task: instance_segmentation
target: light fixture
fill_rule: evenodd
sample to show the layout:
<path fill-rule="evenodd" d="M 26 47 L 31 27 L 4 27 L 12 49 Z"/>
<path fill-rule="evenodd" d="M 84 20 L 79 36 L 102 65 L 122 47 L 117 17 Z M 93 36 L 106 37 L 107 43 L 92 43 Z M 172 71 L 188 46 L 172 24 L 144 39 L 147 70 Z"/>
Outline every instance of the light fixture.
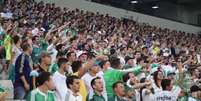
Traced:
<path fill-rule="evenodd" d="M 153 6 L 152 8 L 154 9 L 158 9 L 160 7 L 158 6 Z"/>
<path fill-rule="evenodd" d="M 138 1 L 137 0 L 133 0 L 133 1 L 130 2 L 134 4 L 138 3 Z"/>

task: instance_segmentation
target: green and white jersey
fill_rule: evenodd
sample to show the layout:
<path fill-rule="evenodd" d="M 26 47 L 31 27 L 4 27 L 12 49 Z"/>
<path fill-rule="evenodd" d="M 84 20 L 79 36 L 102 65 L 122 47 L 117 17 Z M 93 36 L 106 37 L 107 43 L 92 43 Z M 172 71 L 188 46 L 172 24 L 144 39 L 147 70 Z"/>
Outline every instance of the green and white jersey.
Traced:
<path fill-rule="evenodd" d="M 28 101 L 56 101 L 55 98 L 54 92 L 50 91 L 49 90 L 47 94 L 46 94 L 42 92 L 37 88 L 36 89 L 32 91 L 29 97 L 31 98 L 28 98 Z"/>

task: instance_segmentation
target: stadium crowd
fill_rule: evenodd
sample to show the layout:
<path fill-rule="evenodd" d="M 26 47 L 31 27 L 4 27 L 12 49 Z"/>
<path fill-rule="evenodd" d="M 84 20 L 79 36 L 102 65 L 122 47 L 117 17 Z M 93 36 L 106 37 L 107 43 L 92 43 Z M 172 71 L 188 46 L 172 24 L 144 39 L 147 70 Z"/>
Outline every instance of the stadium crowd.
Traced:
<path fill-rule="evenodd" d="M 180 31 L 165 29 L 154 26 L 148 24 L 126 19 L 120 19 L 113 17 L 108 14 L 104 15 L 98 13 L 94 13 L 82 10 L 57 7 L 53 4 L 46 4 L 42 2 L 37 3 L 32 0 L 6 0 L 3 4 L 0 21 L 0 73 L 2 79 L 12 80 L 14 88 L 14 99 L 25 99 L 28 101 L 201 101 L 201 61 L 200 57 L 201 53 L 201 39 L 199 35 L 195 33 L 188 33 Z M 0 99 L 6 98 L 7 94 L 6 90 L 0 87 Z"/>

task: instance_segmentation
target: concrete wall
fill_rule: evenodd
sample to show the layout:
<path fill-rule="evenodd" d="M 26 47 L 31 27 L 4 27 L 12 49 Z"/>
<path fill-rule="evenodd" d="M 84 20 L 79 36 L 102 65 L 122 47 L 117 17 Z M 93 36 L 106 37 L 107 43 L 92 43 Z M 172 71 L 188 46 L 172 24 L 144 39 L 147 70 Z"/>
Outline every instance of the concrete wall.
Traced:
<path fill-rule="evenodd" d="M 198 27 L 181 23 L 168 20 L 147 15 L 142 14 L 130 11 L 125 11 L 127 10 L 112 7 L 104 5 L 91 2 L 90 2 L 83 0 L 41 0 L 47 3 L 55 3 L 57 6 L 70 8 L 72 9 L 76 8 L 86 10 L 93 12 L 98 12 L 102 14 L 108 14 L 112 16 L 120 18 L 123 17 L 130 17 L 132 16 L 134 20 L 137 20 L 139 22 L 143 22 L 148 23 L 152 25 L 164 28 L 167 28 L 175 30 L 179 30 L 191 33 L 196 33 L 201 31 L 201 27 Z M 42 1 L 40 0 L 34 0 L 37 1 Z"/>

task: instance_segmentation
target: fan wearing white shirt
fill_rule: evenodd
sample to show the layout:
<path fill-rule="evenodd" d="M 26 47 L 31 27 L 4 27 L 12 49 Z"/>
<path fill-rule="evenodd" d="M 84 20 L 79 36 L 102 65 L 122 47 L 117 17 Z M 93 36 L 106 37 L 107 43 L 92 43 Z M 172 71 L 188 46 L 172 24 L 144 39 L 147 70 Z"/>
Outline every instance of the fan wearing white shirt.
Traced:
<path fill-rule="evenodd" d="M 15 63 L 17 58 L 22 52 L 21 45 L 20 47 L 21 43 L 21 39 L 20 36 L 16 35 L 13 37 L 13 42 L 14 44 L 12 46 L 12 59 L 11 57 L 12 61 L 11 59 L 12 64 L 10 65 L 9 66 L 9 80 L 10 78 L 13 82 L 15 78 L 15 76 L 13 72 L 15 71 Z"/>
<path fill-rule="evenodd" d="M 66 85 L 66 78 L 65 74 L 68 70 L 69 64 L 68 65 L 68 60 L 65 58 L 60 58 L 58 61 L 59 70 L 54 73 L 53 77 L 53 81 L 56 87 L 55 93 L 56 97 L 56 101 L 65 101 L 65 97 L 67 93 L 68 89 Z"/>
<path fill-rule="evenodd" d="M 84 80 L 87 90 L 89 93 L 89 97 L 90 99 L 93 95 L 93 88 L 91 87 L 91 83 L 92 79 L 96 78 L 98 76 L 99 66 L 97 61 L 96 61 L 93 66 L 89 69 L 89 72 L 84 75 L 81 79 Z"/>
<path fill-rule="evenodd" d="M 154 94 L 155 93 L 162 91 L 161 80 L 162 82 L 163 76 L 163 71 L 162 73 L 161 69 L 159 69 L 153 73 L 153 79 L 152 86 L 154 90 Z"/>
<path fill-rule="evenodd" d="M 18 56 L 22 53 L 22 49 L 20 47 L 21 43 L 21 39 L 20 36 L 16 35 L 13 37 L 13 42 L 14 42 L 12 50 L 12 55 L 13 59 L 12 64 L 15 65 L 16 60 Z"/>
<path fill-rule="evenodd" d="M 153 93 L 153 88 L 151 86 L 151 82 L 150 85 L 145 86 L 140 88 L 140 100 L 138 101 L 150 101 L 151 98 L 152 100 L 153 95 L 154 91 Z M 145 78 L 142 78 L 140 81 L 140 83 L 145 83 L 146 81 L 150 82 Z"/>
<path fill-rule="evenodd" d="M 68 88 L 67 93 L 65 97 L 65 101 L 82 101 L 82 97 L 79 93 L 80 85 L 80 80 L 78 76 L 73 75 L 68 77 L 67 76 L 66 83 L 66 84 Z"/>
<path fill-rule="evenodd" d="M 163 79 L 161 82 L 161 84 L 163 91 L 162 91 L 155 93 L 151 101 L 177 101 L 177 98 L 178 96 L 171 92 L 171 91 L 173 87 L 173 81 L 169 79 Z"/>

